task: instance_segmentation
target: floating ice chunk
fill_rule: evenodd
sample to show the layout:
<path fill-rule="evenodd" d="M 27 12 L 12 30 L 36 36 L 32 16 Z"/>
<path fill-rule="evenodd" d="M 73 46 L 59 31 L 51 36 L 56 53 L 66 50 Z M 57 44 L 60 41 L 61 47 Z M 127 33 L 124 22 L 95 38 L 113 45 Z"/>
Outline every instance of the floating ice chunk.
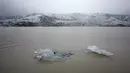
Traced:
<path fill-rule="evenodd" d="M 43 60 L 56 61 L 61 61 L 69 59 L 71 56 L 71 55 L 75 54 L 73 52 L 69 52 L 61 53 L 63 52 L 54 51 L 50 49 L 41 49 L 38 51 L 33 52 L 35 53 L 35 58 L 38 60 Z"/>
<path fill-rule="evenodd" d="M 98 47 L 94 46 L 88 46 L 88 48 L 87 49 L 98 54 L 105 55 L 107 56 L 114 55 L 114 54 L 105 50 L 99 49 Z"/>
<path fill-rule="evenodd" d="M 54 55 L 54 52 L 50 49 L 41 49 L 38 51 L 33 52 L 35 53 L 35 58 L 38 60 L 42 60 L 43 59 L 47 60 L 51 59 Z"/>

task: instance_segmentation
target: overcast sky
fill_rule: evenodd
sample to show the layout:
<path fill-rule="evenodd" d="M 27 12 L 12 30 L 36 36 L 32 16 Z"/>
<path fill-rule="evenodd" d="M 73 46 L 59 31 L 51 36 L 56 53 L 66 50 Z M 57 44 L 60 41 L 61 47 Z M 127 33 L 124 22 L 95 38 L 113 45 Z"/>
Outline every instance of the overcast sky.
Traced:
<path fill-rule="evenodd" d="M 0 15 L 20 15 L 32 13 L 49 13 L 47 12 L 52 13 L 76 13 L 74 12 L 83 13 L 104 13 L 121 14 L 130 14 L 130 0 L 0 0 Z"/>

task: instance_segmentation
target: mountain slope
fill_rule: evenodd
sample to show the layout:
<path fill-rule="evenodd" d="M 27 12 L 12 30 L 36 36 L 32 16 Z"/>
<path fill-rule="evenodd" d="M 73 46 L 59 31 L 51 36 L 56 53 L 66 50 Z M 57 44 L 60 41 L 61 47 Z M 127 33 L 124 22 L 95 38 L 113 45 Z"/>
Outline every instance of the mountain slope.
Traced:
<path fill-rule="evenodd" d="M 58 16 L 60 15 L 56 16 L 56 15 L 54 16 L 58 18 L 57 22 L 62 22 L 66 24 L 75 25 L 73 24 L 77 25 L 75 24 L 80 25 L 83 26 L 81 25 L 87 26 L 88 25 L 92 26 L 99 25 L 120 25 L 118 24 L 126 25 L 130 25 L 130 16 L 128 15 L 119 15 L 105 14 L 98 14 L 100 13 L 94 14 L 85 14 L 73 13 L 75 14 L 70 14 L 68 18 L 68 15 L 64 15 Z"/>
<path fill-rule="evenodd" d="M 46 15 L 41 13 L 32 13 L 34 14 L 25 15 L 27 16 L 15 17 L 16 16 L 12 17 L 7 17 L 7 20 L 5 16 L 5 18 L 0 20 L 0 25 L 3 26 L 130 26 L 130 15 L 122 15 L 106 14 L 101 13 L 89 14 L 74 13 L 70 14 L 50 14 Z"/>

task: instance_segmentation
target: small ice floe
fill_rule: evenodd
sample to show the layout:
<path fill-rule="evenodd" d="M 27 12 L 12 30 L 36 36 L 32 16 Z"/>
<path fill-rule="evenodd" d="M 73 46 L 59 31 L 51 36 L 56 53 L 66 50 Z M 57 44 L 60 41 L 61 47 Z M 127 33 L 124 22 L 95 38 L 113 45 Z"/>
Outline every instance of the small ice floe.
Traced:
<path fill-rule="evenodd" d="M 93 46 L 88 46 L 88 48 L 87 49 L 92 52 L 102 55 L 109 56 L 114 55 L 114 54 L 105 50 L 101 49 L 97 48 L 99 47 Z M 88 52 L 87 50 L 86 52 Z"/>
<path fill-rule="evenodd" d="M 38 51 L 34 51 L 35 56 L 34 57 L 38 60 L 40 61 L 41 60 L 56 61 L 63 61 L 68 59 L 75 53 L 71 52 L 60 52 L 49 49 L 41 49 Z"/>

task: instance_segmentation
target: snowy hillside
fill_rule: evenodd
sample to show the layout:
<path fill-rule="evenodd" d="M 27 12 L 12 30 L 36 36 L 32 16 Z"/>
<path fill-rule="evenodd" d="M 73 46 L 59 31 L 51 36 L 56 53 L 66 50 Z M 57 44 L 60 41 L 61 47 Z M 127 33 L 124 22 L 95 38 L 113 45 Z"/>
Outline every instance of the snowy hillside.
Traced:
<path fill-rule="evenodd" d="M 105 14 L 101 13 L 89 14 L 71 13 L 73 14 L 45 14 L 47 15 L 40 13 L 32 13 L 34 14 L 30 14 L 25 16 L 18 16 L 6 17 L 2 18 L 4 17 L 0 17 L 0 25 L 3 26 L 130 26 L 130 15 L 121 15 Z"/>
<path fill-rule="evenodd" d="M 128 25 L 129 27 L 130 23 L 130 15 L 119 15 L 105 14 L 98 13 L 94 14 L 87 14 L 73 13 L 74 14 L 62 15 L 55 15 L 55 18 L 59 19 L 57 21 L 57 22 L 61 22 L 65 24 L 68 24 L 74 26 L 72 25 L 86 26 L 91 25 L 89 26 L 102 25 Z M 52 16 L 54 16 L 53 14 Z"/>
<path fill-rule="evenodd" d="M 10 19 L 0 20 L 0 25 L 3 26 L 44 26 L 44 25 L 49 23 L 52 24 L 53 24 L 53 20 L 54 21 L 52 18 L 40 13 L 35 13 L 31 14 L 21 17 L 23 18 L 16 19 L 12 19 L 14 18 Z"/>

